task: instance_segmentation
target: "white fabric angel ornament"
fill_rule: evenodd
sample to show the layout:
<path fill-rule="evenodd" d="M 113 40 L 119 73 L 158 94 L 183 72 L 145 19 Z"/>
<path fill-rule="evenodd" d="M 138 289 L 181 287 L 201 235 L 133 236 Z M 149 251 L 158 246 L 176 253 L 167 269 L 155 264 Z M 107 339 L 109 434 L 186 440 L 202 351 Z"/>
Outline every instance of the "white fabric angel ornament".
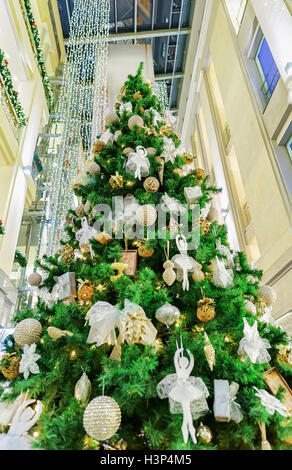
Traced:
<path fill-rule="evenodd" d="M 75 236 L 77 240 L 79 243 L 80 248 L 84 245 L 88 245 L 89 243 L 90 249 L 91 257 L 94 258 L 94 253 L 90 244 L 89 240 L 95 238 L 97 234 L 97 232 L 93 227 L 89 226 L 86 217 L 83 217 L 81 222 L 82 226 L 83 227 L 79 230 L 78 230 Z"/>
<path fill-rule="evenodd" d="M 234 275 L 232 269 L 227 269 L 225 265 L 225 261 L 220 259 L 216 256 L 214 260 L 211 262 L 212 266 L 212 279 L 215 285 L 225 288 L 233 283 Z"/>
<path fill-rule="evenodd" d="M 252 363 L 266 363 L 270 361 L 271 357 L 267 350 L 269 348 L 271 348 L 269 341 L 260 337 L 257 329 L 258 325 L 256 320 L 251 328 L 246 319 L 247 318 L 243 318 L 244 323 L 244 327 L 243 331 L 244 333 L 244 337 L 240 341 L 238 350 L 238 354 L 249 358 Z"/>
<path fill-rule="evenodd" d="M 197 270 L 197 264 L 195 260 L 191 257 L 187 255 L 187 244 L 186 237 L 182 235 L 176 235 L 176 242 L 178 249 L 180 253 L 172 257 L 171 261 L 177 269 L 182 271 L 183 276 L 182 285 L 183 290 L 189 290 L 188 272 L 193 272 Z"/>
<path fill-rule="evenodd" d="M 183 414 L 182 434 L 185 443 L 187 443 L 190 434 L 193 444 L 197 444 L 196 431 L 193 425 L 193 419 L 197 419 L 205 414 L 209 409 L 206 399 L 209 395 L 208 389 L 201 378 L 190 376 L 194 365 L 194 358 L 192 353 L 188 349 L 187 352 L 190 359 L 184 356 L 184 351 L 182 343 L 180 349 L 177 344 L 177 350 L 174 357 L 174 362 L 176 374 L 171 374 L 165 377 L 157 386 L 157 392 L 160 399 L 169 398 L 170 410 L 171 414 Z"/>
<path fill-rule="evenodd" d="M 149 175 L 150 162 L 148 158 L 147 157 L 147 153 L 146 149 L 142 146 L 137 146 L 136 148 L 136 152 L 131 152 L 128 157 L 128 159 L 126 165 L 126 171 L 130 173 L 130 174 L 134 174 L 135 178 L 137 178 L 141 181 L 141 177 L 145 177 Z"/>

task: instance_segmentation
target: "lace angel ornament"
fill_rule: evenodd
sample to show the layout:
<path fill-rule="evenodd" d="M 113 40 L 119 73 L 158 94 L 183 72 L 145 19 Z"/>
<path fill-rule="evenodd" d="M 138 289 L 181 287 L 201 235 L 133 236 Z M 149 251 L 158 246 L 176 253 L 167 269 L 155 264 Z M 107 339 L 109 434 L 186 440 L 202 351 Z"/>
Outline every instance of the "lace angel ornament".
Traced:
<path fill-rule="evenodd" d="M 209 395 L 208 389 L 201 378 L 190 376 L 194 365 L 194 358 L 191 352 L 187 350 L 190 359 L 184 356 L 184 349 L 181 342 L 181 348 L 177 344 L 177 349 L 174 358 L 174 363 L 177 374 L 171 374 L 165 377 L 157 386 L 157 392 L 160 399 L 169 398 L 170 410 L 171 414 L 183 414 L 182 435 L 186 444 L 190 435 L 194 444 L 197 444 L 196 431 L 193 425 L 193 419 L 197 419 L 205 414 L 208 410 L 208 405 L 206 399 Z"/>
<path fill-rule="evenodd" d="M 244 327 L 243 332 L 244 332 L 244 336 L 240 341 L 238 350 L 238 354 L 249 358 L 252 363 L 266 363 L 270 361 L 271 357 L 267 350 L 268 348 L 272 348 L 268 340 L 261 338 L 258 332 L 258 323 L 256 320 L 251 328 L 246 319 L 247 318 L 243 318 L 244 323 Z"/>

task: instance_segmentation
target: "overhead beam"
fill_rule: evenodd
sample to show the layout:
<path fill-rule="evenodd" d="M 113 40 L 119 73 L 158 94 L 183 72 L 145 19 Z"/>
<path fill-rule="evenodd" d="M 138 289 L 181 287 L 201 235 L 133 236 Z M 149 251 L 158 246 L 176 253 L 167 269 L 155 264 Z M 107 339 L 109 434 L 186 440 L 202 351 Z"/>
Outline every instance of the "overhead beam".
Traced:
<path fill-rule="evenodd" d="M 181 35 L 184 34 L 189 35 L 191 32 L 191 28 L 187 27 L 184 27 L 179 32 L 176 28 L 157 30 L 141 31 L 133 32 L 129 32 L 114 34 L 109 34 L 109 41 L 118 41 L 144 39 L 148 39 L 154 37 L 165 37 L 170 35 L 175 36 L 179 34 Z M 98 37 L 95 36 L 87 38 L 81 38 L 76 41 L 79 42 L 83 42 L 85 43 L 92 42 L 94 43 L 98 41 Z M 63 44 L 68 45 L 69 43 L 69 39 L 65 39 Z"/>
<path fill-rule="evenodd" d="M 184 74 L 183 72 L 176 72 L 173 76 L 173 73 L 171 72 L 169 73 L 155 74 L 155 81 L 161 81 L 174 78 L 181 78 L 185 75 Z"/>

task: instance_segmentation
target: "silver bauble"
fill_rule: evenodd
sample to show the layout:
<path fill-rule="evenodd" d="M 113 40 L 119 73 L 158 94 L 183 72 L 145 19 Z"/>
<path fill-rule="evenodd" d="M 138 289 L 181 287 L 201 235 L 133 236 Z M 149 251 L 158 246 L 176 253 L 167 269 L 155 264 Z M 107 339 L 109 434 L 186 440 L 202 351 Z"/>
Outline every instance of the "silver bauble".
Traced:
<path fill-rule="evenodd" d="M 174 306 L 167 302 L 157 310 L 155 316 L 158 320 L 168 326 L 172 325 L 180 316 L 180 312 L 178 308 Z"/>

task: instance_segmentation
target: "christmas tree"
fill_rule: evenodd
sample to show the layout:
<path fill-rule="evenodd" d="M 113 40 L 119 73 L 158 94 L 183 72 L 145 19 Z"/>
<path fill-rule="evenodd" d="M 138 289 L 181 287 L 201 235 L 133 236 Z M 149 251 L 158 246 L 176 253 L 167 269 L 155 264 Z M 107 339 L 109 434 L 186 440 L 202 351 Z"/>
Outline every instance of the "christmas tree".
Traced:
<path fill-rule="evenodd" d="M 194 157 L 185 151 L 177 133 L 173 129 L 173 115 L 164 110 L 150 83 L 142 79 L 142 63 L 135 77 L 130 75 L 121 90 L 114 110 L 106 115 L 106 129 L 94 146 L 91 159 L 73 185 L 80 206 L 69 211 L 62 246 L 58 252 L 37 262 L 38 271 L 29 276 L 29 282 L 39 295 L 36 307 L 16 314 L 14 334 L 5 340 L 6 353 L 2 359 L 1 448 L 23 446 L 53 450 L 70 449 L 172 449 L 287 449 L 291 440 L 291 356 L 288 336 L 272 321 L 271 310 L 276 295 L 273 289 L 261 283 L 262 273 L 250 266 L 244 253 L 231 251 L 227 239 L 227 228 L 217 222 L 214 199 L 220 190 L 209 183 L 209 178 L 202 169 L 195 169 Z M 16 438 L 20 426 L 25 426 L 26 434 Z M 31 420 L 24 415 L 30 404 Z"/>

